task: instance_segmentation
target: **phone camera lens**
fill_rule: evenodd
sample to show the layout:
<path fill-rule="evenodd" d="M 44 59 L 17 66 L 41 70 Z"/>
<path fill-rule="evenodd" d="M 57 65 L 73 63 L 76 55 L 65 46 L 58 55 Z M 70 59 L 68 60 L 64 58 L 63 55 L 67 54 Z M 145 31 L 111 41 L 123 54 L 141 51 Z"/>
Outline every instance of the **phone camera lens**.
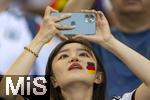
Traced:
<path fill-rule="evenodd" d="M 75 21 L 71 21 L 71 25 L 76 25 Z"/>
<path fill-rule="evenodd" d="M 95 21 L 95 17 L 94 14 L 86 14 L 85 17 L 85 22 L 89 23 L 93 23 Z"/>

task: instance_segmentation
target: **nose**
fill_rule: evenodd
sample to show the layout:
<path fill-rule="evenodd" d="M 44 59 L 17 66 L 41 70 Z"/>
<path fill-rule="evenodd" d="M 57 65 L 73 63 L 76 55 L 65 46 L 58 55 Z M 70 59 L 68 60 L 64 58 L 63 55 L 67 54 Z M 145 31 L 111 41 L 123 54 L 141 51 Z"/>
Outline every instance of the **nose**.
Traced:
<path fill-rule="evenodd" d="M 71 58 L 70 62 L 78 62 L 80 60 L 76 57 L 72 57 L 74 58 Z"/>

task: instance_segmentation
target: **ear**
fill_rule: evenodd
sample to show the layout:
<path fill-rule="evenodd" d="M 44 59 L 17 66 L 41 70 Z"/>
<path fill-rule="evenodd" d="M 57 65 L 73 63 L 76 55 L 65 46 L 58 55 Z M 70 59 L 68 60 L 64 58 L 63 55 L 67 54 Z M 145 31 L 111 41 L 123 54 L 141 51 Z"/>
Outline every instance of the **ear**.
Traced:
<path fill-rule="evenodd" d="M 94 83 L 99 84 L 101 84 L 103 81 L 103 73 L 101 72 L 97 72 L 96 75 Z"/>
<path fill-rule="evenodd" d="M 58 84 L 55 77 L 53 76 L 51 76 L 50 79 L 54 87 L 57 88 L 58 86 Z"/>

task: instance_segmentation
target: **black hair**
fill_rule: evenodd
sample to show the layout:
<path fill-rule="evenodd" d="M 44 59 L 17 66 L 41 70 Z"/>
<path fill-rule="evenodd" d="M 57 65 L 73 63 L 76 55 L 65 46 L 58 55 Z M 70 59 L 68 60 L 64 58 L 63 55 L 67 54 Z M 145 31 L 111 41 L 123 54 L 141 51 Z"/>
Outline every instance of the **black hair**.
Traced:
<path fill-rule="evenodd" d="M 45 74 L 49 76 L 49 80 L 50 80 L 49 83 L 46 85 L 49 85 L 50 91 L 50 95 L 53 100 L 64 100 L 63 95 L 62 97 L 61 91 L 59 87 L 55 88 L 53 85 L 52 81 L 50 79 L 50 75 L 51 76 L 53 76 L 52 67 L 52 63 L 54 58 L 62 47 L 67 44 L 73 43 L 77 43 L 81 44 L 86 47 L 93 52 L 94 55 L 97 61 L 97 70 L 103 73 L 103 82 L 100 84 L 94 84 L 93 93 L 93 97 L 92 97 L 93 99 L 91 100 L 105 100 L 105 96 L 106 80 L 105 72 L 104 70 L 101 62 L 99 58 L 96 54 L 96 53 L 93 49 L 91 45 L 88 41 L 78 40 L 70 39 L 72 40 L 68 40 L 64 41 L 57 46 L 56 47 L 53 51 L 49 57 L 47 65 Z"/>

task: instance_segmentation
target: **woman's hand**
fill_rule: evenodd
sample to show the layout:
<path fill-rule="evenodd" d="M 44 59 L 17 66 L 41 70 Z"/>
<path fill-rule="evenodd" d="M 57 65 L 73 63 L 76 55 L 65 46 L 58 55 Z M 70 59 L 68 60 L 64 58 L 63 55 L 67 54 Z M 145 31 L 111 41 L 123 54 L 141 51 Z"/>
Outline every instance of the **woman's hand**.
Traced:
<path fill-rule="evenodd" d="M 96 14 L 96 34 L 94 35 L 77 35 L 72 38 L 76 38 L 77 39 L 78 38 L 85 39 L 89 41 L 96 42 L 98 44 L 103 45 L 101 46 L 106 47 L 109 41 L 114 38 L 111 33 L 109 25 L 107 20 L 103 13 L 99 11 L 91 10 L 84 10 L 81 12 L 91 12 Z"/>
<path fill-rule="evenodd" d="M 72 29 L 75 27 L 68 25 L 63 25 L 56 23 L 59 21 L 70 17 L 72 15 L 70 14 L 66 14 L 59 16 L 50 16 L 52 12 L 59 12 L 57 11 L 52 8 L 48 6 L 45 11 L 45 15 L 44 16 L 42 26 L 41 24 L 40 29 L 36 37 L 35 37 L 36 39 L 44 44 L 50 41 L 53 37 L 53 36 L 57 35 L 61 38 L 66 39 L 68 38 L 66 37 L 62 34 L 61 34 L 60 30 L 67 29 Z"/>

